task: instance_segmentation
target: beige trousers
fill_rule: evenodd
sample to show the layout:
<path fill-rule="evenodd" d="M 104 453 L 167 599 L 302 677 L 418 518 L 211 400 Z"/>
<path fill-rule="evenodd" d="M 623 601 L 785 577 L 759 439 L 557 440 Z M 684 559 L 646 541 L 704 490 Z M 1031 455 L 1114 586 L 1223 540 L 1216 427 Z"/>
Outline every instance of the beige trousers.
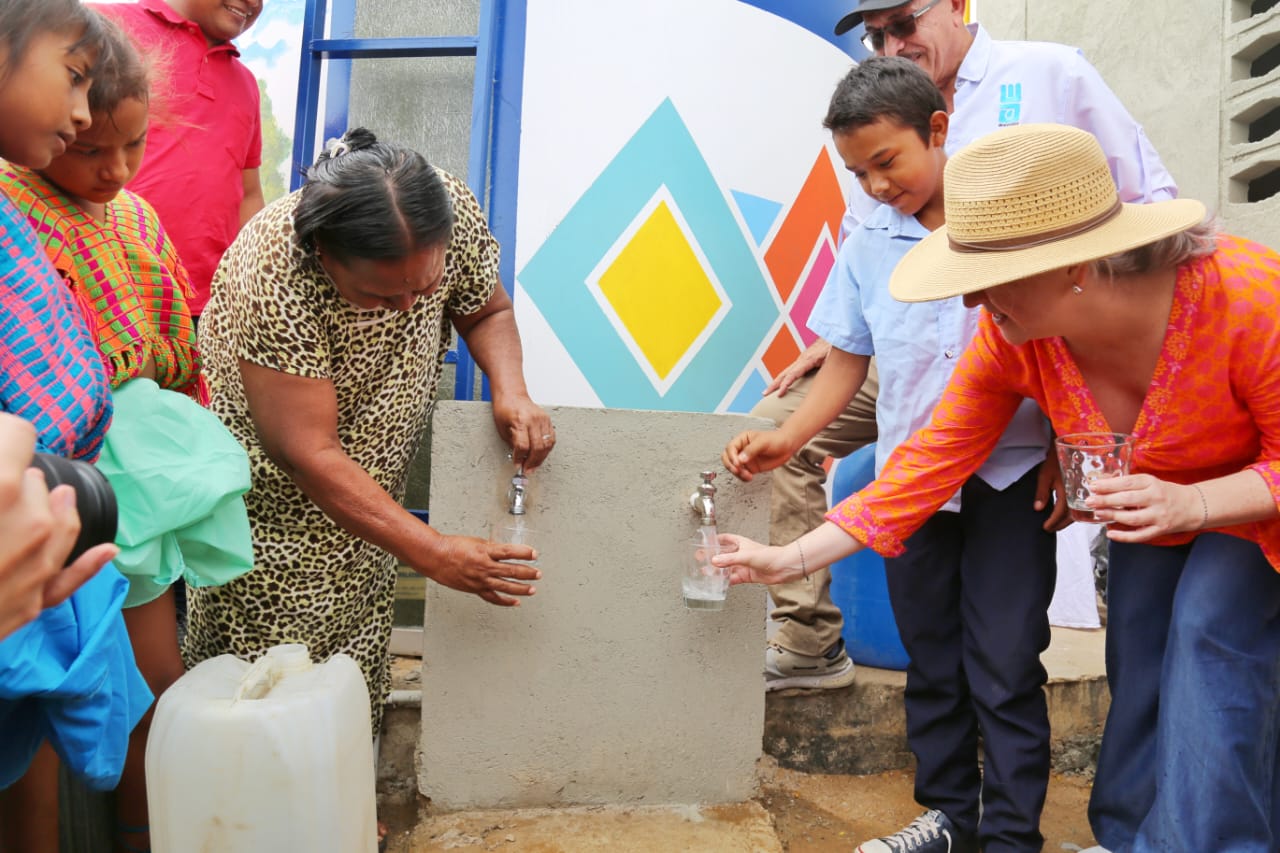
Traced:
<path fill-rule="evenodd" d="M 843 458 L 876 439 L 875 402 L 878 392 L 878 375 L 873 357 L 865 383 L 847 408 L 830 424 L 799 450 L 787 463 L 773 471 L 769 544 L 786 544 L 823 523 L 827 508 L 824 462 L 827 457 Z M 830 570 L 826 566 L 810 570 L 808 579 L 769 587 L 774 604 L 772 618 L 781 623 L 772 641 L 796 653 L 817 656 L 841 638 L 843 616 L 830 597 Z M 781 423 L 797 409 L 812 383 L 814 372 L 791 385 L 784 397 L 771 393 L 753 408 L 751 414 Z"/>

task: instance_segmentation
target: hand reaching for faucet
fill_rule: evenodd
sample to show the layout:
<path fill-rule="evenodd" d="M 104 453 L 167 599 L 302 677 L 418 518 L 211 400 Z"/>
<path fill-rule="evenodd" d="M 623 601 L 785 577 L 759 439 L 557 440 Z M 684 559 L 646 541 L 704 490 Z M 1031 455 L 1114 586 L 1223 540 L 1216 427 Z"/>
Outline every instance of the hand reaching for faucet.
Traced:
<path fill-rule="evenodd" d="M 509 596 L 533 596 L 537 588 L 521 581 L 539 581 L 543 575 L 537 567 L 514 561 L 532 561 L 538 558 L 532 546 L 497 543 L 470 536 L 441 536 L 435 549 L 418 564 L 409 566 L 415 571 L 453 589 L 474 594 L 492 604 L 502 606 L 520 606 L 520 600 Z"/>
<path fill-rule="evenodd" d="M 722 454 L 722 462 L 727 470 L 743 481 L 750 482 L 755 474 L 775 469 L 785 463 L 797 450 L 792 441 L 778 429 L 765 431 L 750 430 L 739 434 L 729 442 Z"/>

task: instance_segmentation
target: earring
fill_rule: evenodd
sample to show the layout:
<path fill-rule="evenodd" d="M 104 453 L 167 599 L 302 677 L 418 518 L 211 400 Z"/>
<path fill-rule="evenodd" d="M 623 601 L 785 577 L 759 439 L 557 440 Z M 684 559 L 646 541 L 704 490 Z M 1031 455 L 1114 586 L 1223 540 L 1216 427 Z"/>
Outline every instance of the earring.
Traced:
<path fill-rule="evenodd" d="M 1075 294 L 1081 294 L 1085 291 L 1077 284 L 1072 286 L 1072 292 Z"/>

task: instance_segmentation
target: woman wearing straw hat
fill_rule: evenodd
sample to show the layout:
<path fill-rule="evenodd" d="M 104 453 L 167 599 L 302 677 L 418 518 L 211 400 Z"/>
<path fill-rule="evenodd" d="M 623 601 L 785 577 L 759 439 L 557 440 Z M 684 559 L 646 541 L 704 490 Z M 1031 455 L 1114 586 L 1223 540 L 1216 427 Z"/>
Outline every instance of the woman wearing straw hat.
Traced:
<path fill-rule="evenodd" d="M 801 577 L 804 565 L 826 564 L 868 546 L 888 556 L 982 464 L 1022 399 L 1035 399 L 1059 433 L 1122 432 L 1133 438 L 1132 474 L 1093 482 L 1089 504 L 1111 540 L 1107 666 L 1112 698 L 1090 806 L 1090 821 L 1098 841 L 1109 851 L 1272 851 L 1280 842 L 1272 827 L 1280 714 L 1280 336 L 1273 331 L 1280 298 L 1280 256 L 1260 245 L 1218 233 L 1196 200 L 1121 205 L 1102 150 L 1090 134 L 1063 125 L 1023 125 L 987 135 L 953 157 L 944 174 L 946 223 L 908 253 L 892 274 L 891 293 L 903 302 L 960 297 L 984 310 L 979 329 L 927 427 L 896 449 L 877 481 L 830 511 L 827 523 L 787 545 L 770 547 L 727 534 L 719 564 L 731 567 L 733 582 L 777 583 Z"/>

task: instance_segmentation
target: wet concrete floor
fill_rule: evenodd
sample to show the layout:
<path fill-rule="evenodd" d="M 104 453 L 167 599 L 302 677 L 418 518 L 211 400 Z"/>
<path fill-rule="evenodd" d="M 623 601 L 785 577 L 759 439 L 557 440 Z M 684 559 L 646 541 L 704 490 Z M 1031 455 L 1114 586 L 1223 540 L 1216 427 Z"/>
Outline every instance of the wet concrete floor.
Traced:
<path fill-rule="evenodd" d="M 850 853 L 859 842 L 900 829 L 921 811 L 912 798 L 912 777 L 908 770 L 865 776 L 818 775 L 780 769 L 768 757 L 760 763 L 760 793 L 748 803 L 711 807 L 597 807 L 545 810 L 480 811 L 431 816 L 429 806 L 416 826 L 393 825 L 389 853 L 432 853 L 451 850 L 476 851 L 504 850 L 513 853 L 602 853 L 606 851 L 724 853 Z M 1085 815 L 1090 783 L 1084 777 L 1059 775 L 1052 778 L 1042 824 L 1046 851 L 1076 851 L 1094 844 Z"/>

